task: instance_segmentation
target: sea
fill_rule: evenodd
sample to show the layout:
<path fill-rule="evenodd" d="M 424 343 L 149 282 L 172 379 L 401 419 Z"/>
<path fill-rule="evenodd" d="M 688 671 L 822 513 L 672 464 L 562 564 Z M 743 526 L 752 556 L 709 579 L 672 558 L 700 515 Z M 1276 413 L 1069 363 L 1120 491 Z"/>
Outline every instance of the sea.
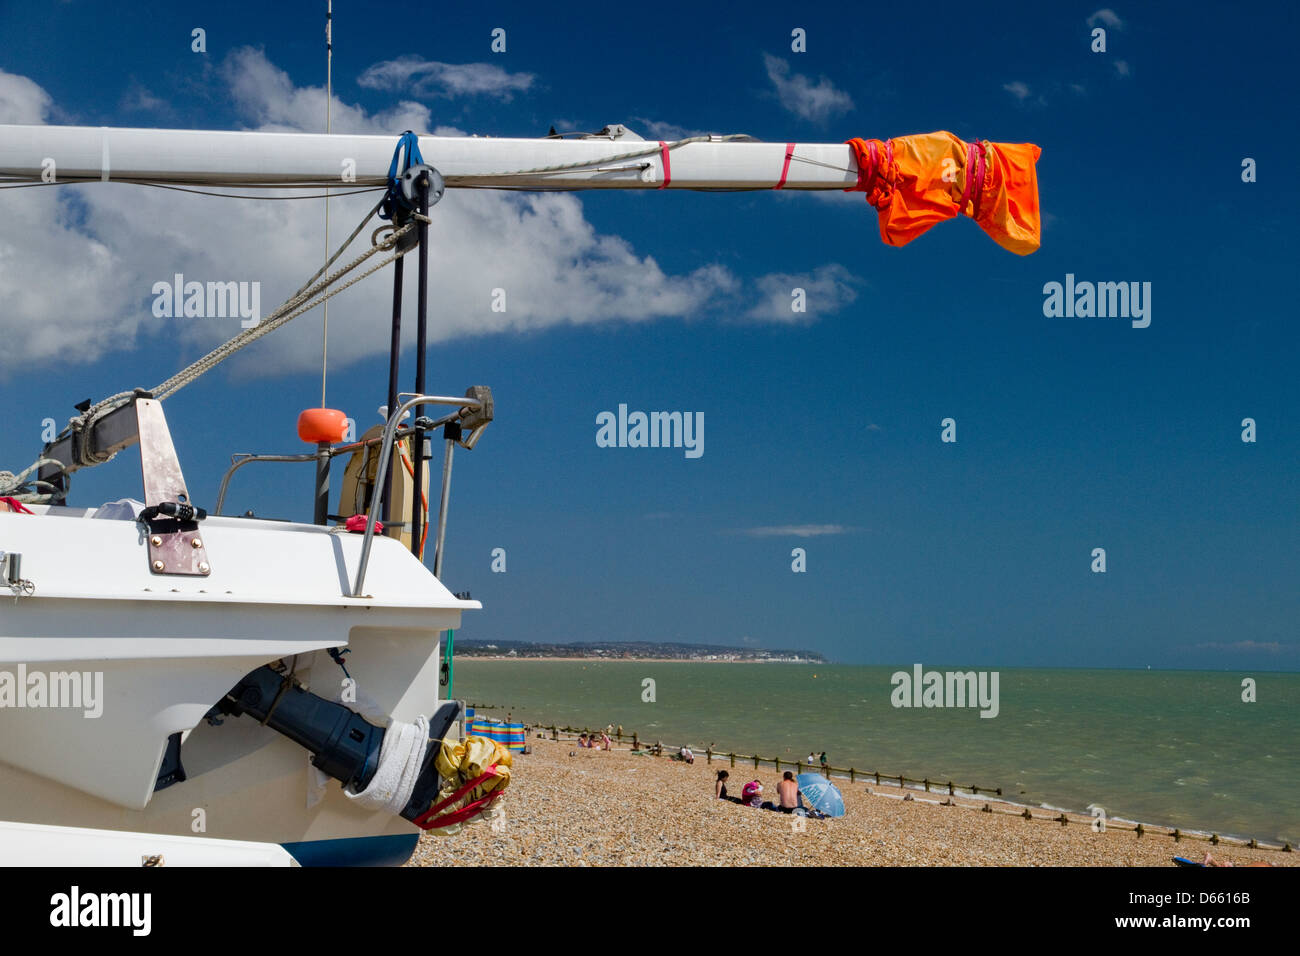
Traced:
<path fill-rule="evenodd" d="M 1300 674 L 1150 670 L 1006 669 L 998 671 L 997 716 L 981 717 L 980 707 L 894 706 L 901 701 L 924 703 L 903 694 L 896 674 L 914 675 L 913 666 L 879 667 L 830 664 L 456 659 L 452 694 L 487 714 L 548 725 L 600 728 L 613 724 L 645 740 L 794 761 L 825 751 L 831 766 L 1001 790 L 1004 797 L 1030 806 L 1097 814 L 1097 806 L 1110 818 L 1300 845 Z"/>

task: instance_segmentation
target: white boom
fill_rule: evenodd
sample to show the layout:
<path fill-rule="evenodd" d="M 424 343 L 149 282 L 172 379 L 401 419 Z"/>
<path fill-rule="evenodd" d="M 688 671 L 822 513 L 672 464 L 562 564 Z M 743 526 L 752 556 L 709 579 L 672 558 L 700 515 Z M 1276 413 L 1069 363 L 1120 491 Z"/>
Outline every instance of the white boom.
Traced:
<path fill-rule="evenodd" d="M 535 139 L 421 136 L 419 142 L 424 161 L 438 169 L 448 187 L 566 190 L 598 188 L 757 189 L 828 190 L 849 188 L 857 183 L 857 166 L 846 144 L 761 143 L 724 137 L 663 143 L 645 140 L 616 125 L 603 135 L 580 139 Z M 239 186 L 312 185 L 316 186 L 383 185 L 399 136 L 0 125 L 0 179 L 25 182 L 134 181 L 181 185 Z"/>

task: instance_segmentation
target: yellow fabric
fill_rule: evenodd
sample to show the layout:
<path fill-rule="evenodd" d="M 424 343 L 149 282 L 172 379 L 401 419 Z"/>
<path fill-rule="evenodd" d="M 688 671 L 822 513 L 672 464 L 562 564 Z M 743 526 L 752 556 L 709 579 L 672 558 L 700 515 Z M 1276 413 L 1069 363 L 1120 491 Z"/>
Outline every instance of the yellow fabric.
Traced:
<path fill-rule="evenodd" d="M 434 805 L 439 804 L 465 785 L 483 775 L 489 767 L 496 763 L 496 774 L 441 811 L 438 816 L 449 814 L 494 791 L 502 790 L 509 784 L 513 757 L 504 745 L 485 737 L 468 735 L 463 741 L 444 740 L 435 759 L 435 765 L 443 783 Z M 460 825 L 453 825 L 435 831 L 441 833 L 451 834 L 458 831 Z"/>
<path fill-rule="evenodd" d="M 1002 247 L 1022 256 L 1034 252 L 1041 243 L 1041 227 L 1035 164 L 1042 151 L 1034 144 L 983 143 L 984 171 L 981 183 L 967 182 L 976 172 L 968 168 L 968 144 L 947 131 L 898 137 L 888 141 L 854 139 L 849 142 L 861 171 L 858 189 L 867 193 L 867 201 L 877 209 L 882 241 L 893 246 L 903 246 L 939 222 L 964 214 L 975 218 L 978 225 Z"/>

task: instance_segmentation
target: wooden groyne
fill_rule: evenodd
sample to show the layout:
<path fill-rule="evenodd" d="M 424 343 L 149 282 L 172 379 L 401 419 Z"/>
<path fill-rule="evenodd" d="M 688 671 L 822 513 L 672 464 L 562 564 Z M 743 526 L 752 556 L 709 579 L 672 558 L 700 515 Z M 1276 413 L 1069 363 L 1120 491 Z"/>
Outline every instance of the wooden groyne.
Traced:
<path fill-rule="evenodd" d="M 797 773 L 812 772 L 854 784 L 863 783 L 947 796 L 944 805 L 972 808 L 984 813 L 1014 816 L 1027 820 L 1088 827 L 1097 832 L 1112 830 L 1134 833 L 1136 838 L 1170 838 L 1176 845 L 1185 841 L 1204 842 L 1213 846 L 1238 847 L 1291 853 L 1293 848 L 1290 842 L 1277 843 L 1196 831 L 1188 831 L 1181 828 L 1071 812 L 1033 808 L 1004 798 L 1002 788 L 958 784 L 953 781 L 911 777 L 882 771 L 808 764 L 803 761 L 732 752 L 715 751 L 710 746 L 699 749 L 692 744 L 666 745 L 657 740 L 654 745 L 663 755 L 674 756 L 684 747 L 711 765 L 715 762 L 729 766 L 771 766 L 778 772 L 788 769 Z M 601 729 L 525 723 L 526 733 L 542 733 L 555 741 L 576 739 L 582 734 L 600 736 Z M 653 746 L 635 734 L 607 734 L 613 742 L 644 748 Z M 972 799 L 982 795 L 1001 798 L 978 805 L 954 802 L 953 797 Z"/>

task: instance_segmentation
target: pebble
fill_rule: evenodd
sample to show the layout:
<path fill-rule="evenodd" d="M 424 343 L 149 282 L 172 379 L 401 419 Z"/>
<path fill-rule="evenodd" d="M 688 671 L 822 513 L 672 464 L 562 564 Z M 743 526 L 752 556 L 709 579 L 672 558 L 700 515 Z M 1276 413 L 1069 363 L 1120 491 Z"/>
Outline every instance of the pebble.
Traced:
<path fill-rule="evenodd" d="M 773 769 L 729 768 L 723 760 L 710 765 L 701 757 L 693 765 L 616 750 L 570 752 L 570 741 L 554 742 L 533 737 L 531 754 L 515 754 L 510 785 L 502 799 L 506 826 L 496 833 L 485 823 L 469 824 L 454 835 L 424 833 L 408 866 L 774 866 L 919 866 L 1059 865 L 1132 866 L 1169 865 L 1174 855 L 1200 859 L 1209 844 L 1200 841 L 1179 843 L 1150 831 L 1140 840 L 1129 830 L 1092 831 L 1089 816 L 1073 815 L 1066 827 L 1046 816 L 1030 821 L 1011 814 L 978 812 L 987 798 L 951 798 L 951 805 L 899 797 L 898 788 L 836 780 L 845 800 L 847 816 L 831 820 L 806 819 L 799 828 L 792 817 L 717 800 L 713 795 L 716 769 L 731 769 L 730 789 L 735 792 L 756 776 L 773 795 L 779 778 Z M 1296 854 L 1221 845 L 1211 848 L 1216 858 L 1240 864 L 1260 859 L 1276 865 L 1296 865 Z"/>

